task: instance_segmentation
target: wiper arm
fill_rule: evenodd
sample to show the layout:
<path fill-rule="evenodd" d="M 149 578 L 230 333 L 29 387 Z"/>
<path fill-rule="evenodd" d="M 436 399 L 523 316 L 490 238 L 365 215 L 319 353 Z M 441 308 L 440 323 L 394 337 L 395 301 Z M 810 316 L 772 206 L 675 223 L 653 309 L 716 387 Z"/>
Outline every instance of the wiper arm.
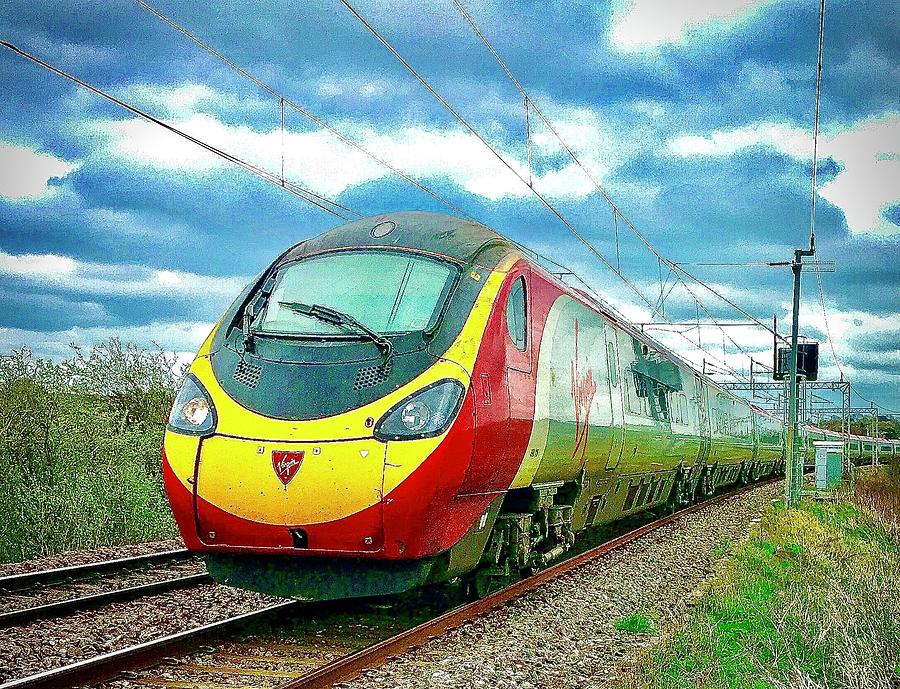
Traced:
<path fill-rule="evenodd" d="M 329 307 L 317 304 L 311 305 L 299 302 L 291 302 L 279 301 L 280 305 L 296 313 L 312 317 L 324 322 L 347 329 L 352 329 L 370 338 L 381 351 L 386 361 L 392 354 L 393 346 L 390 340 L 362 323 L 348 314 Z"/>
<path fill-rule="evenodd" d="M 249 301 L 245 307 L 241 317 L 241 325 L 242 329 L 244 350 L 248 352 L 253 351 L 253 321 L 258 316 L 273 290 L 275 285 L 274 277 L 270 276 L 264 283 L 259 292 Z"/>

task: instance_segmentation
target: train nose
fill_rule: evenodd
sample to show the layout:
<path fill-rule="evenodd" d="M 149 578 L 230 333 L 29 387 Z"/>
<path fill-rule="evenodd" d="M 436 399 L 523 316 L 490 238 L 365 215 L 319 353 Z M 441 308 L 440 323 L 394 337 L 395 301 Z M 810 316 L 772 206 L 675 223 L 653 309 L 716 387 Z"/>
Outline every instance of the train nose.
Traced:
<path fill-rule="evenodd" d="M 214 436 L 202 441 L 197 457 L 195 488 L 195 517 L 199 539 L 209 547 L 243 548 L 352 553 L 373 553 L 383 548 L 382 496 L 386 445 L 372 438 L 329 442 L 289 442 Z"/>

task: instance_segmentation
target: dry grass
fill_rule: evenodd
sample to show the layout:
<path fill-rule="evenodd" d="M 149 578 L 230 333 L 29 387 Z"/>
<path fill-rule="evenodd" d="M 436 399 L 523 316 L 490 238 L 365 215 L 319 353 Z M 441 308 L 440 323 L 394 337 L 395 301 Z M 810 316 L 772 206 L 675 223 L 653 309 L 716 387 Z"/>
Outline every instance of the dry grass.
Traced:
<path fill-rule="evenodd" d="M 873 514 L 881 523 L 882 527 L 900 542 L 900 458 L 895 458 L 889 466 L 882 467 L 877 471 L 864 473 L 857 482 L 856 492 L 852 500 L 855 504 Z"/>
<path fill-rule="evenodd" d="M 737 689 L 792 688 L 815 689 L 893 689 L 900 685 L 900 544 L 890 520 L 844 501 L 836 504 L 808 502 L 791 511 L 777 505 L 767 511 L 749 539 L 735 548 L 733 556 L 723 562 L 685 626 L 642 659 L 639 672 L 623 684 L 630 689 L 721 688 Z M 885 504 L 895 505 L 894 498 L 885 498 Z"/>

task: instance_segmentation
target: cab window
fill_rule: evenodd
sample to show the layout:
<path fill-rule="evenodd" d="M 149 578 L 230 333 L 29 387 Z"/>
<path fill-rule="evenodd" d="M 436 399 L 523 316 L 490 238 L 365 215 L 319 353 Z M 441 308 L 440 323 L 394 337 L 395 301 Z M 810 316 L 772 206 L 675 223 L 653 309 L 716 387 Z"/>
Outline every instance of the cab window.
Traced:
<path fill-rule="evenodd" d="M 526 312 L 526 290 L 524 278 L 520 277 L 516 280 L 509 294 L 506 311 L 506 319 L 509 334 L 516 348 L 521 351 L 525 351 L 527 343 Z"/>

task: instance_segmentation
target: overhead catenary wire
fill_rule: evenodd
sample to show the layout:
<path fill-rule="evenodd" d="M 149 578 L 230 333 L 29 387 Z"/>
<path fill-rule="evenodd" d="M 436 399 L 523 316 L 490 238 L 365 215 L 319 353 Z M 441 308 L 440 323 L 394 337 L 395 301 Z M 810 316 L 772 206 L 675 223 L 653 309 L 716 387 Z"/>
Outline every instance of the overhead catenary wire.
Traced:
<path fill-rule="evenodd" d="M 190 40 L 197 46 L 211 54 L 231 69 L 254 84 L 260 89 L 272 97 L 279 100 L 283 111 L 285 105 L 334 136 L 344 144 L 357 150 L 454 212 L 467 219 L 472 220 L 468 213 L 429 187 L 416 180 L 376 154 L 365 148 L 362 144 L 345 134 L 323 119 L 276 90 L 214 48 L 207 42 L 149 4 L 144 0 L 135 0 L 138 5 Z M 284 127 L 282 117 L 282 138 Z"/>
<path fill-rule="evenodd" d="M 239 158 L 206 143 L 169 124 L 154 117 L 86 83 L 79 80 L 71 75 L 60 70 L 20 50 L 4 41 L 5 46 L 60 75 L 73 81 L 137 115 L 169 130 L 176 134 L 237 165 L 257 176 L 265 180 L 279 185 L 307 202 L 343 219 L 348 219 L 343 215 L 334 211 L 334 208 L 341 209 L 351 214 L 359 216 L 363 214 L 350 208 L 300 186 L 285 180 L 282 166 L 282 174 L 280 178 Z M 614 217 L 622 213 L 614 207 Z M 642 298 L 652 310 L 656 310 L 647 300 Z M 623 277 L 630 287 L 635 288 L 628 280 Z M 280 100 L 280 108 L 284 108 L 284 102 Z M 621 273 L 619 266 L 613 272 Z M 398 175 L 403 176 L 399 171 L 393 169 Z M 673 265 L 669 261 L 665 260 L 666 265 Z M 312 199 L 317 199 L 326 205 L 317 202 Z M 550 209 L 556 213 L 555 209 L 551 206 Z M 605 261 L 606 265 L 610 267 L 609 262 Z M 530 105 L 526 100 L 526 108 Z M 494 153 L 503 160 L 501 155 Z M 628 220 L 623 216 L 623 222 Z M 541 201 L 547 202 L 541 197 Z M 560 216 L 560 220 L 566 221 Z M 598 253 L 594 249 L 592 253 Z M 474 129 L 472 133 L 477 134 Z M 328 205 L 334 207 L 329 209 Z"/>
<path fill-rule="evenodd" d="M 339 0 L 347 9 L 363 26 L 449 113 L 473 135 L 511 172 L 529 189 L 548 211 L 552 213 L 591 253 L 622 280 L 651 311 L 653 315 L 661 315 L 665 317 L 660 308 L 654 304 L 589 241 L 572 224 L 551 202 L 525 179 L 468 121 L 463 115 L 446 100 L 394 47 L 348 0 Z M 763 323 L 735 304 L 734 307 L 752 319 L 761 327 L 770 330 L 769 326 Z M 535 111 L 553 132 L 552 125 L 534 104 L 530 102 Z M 670 260 L 653 250 L 670 269 L 674 265 Z M 560 138 L 561 143 L 575 160 L 574 154 Z M 623 216 L 623 220 L 637 233 L 636 228 Z M 615 213 L 622 214 L 609 198 Z M 690 343 L 703 349 L 702 344 L 693 342 L 687 338 Z M 736 377 L 743 378 L 741 374 L 731 369 Z M 708 317 L 713 318 L 704 305 L 704 311 Z M 649 246 L 649 242 L 640 234 L 643 241 Z M 692 294 L 693 299 L 701 306 L 696 296 Z M 740 350 L 740 346 L 732 340 L 733 344 Z M 726 302 L 731 303 L 727 298 L 722 297 Z"/>
<path fill-rule="evenodd" d="M 53 73 L 68 80 L 85 89 L 146 120 L 159 126 L 262 179 L 283 188 L 307 203 L 344 220 L 350 220 L 348 216 L 341 213 L 343 211 L 352 216 L 362 217 L 362 214 L 329 198 L 279 177 L 238 157 L 201 140 L 174 126 L 96 87 L 26 51 L 4 40 L 0 44 L 11 51 Z"/>
<path fill-rule="evenodd" d="M 810 245 L 813 250 L 813 258 L 817 259 L 817 248 L 815 231 L 816 217 L 818 146 L 820 115 L 821 89 L 824 60 L 825 14 L 825 0 L 820 0 L 820 14 L 815 93 L 814 122 L 813 131 L 813 152 L 811 176 L 810 236 Z M 844 371 L 837 353 L 832 335 L 828 316 L 821 272 L 815 270 L 819 303 L 822 311 L 826 334 L 834 363 L 839 372 L 842 381 L 844 378 Z"/>
<path fill-rule="evenodd" d="M 139 5 L 218 59 L 261 89 L 278 100 L 281 108 L 287 105 L 319 126 L 329 131 L 345 143 L 359 150 L 374 160 L 464 217 L 471 219 L 468 214 L 439 195 L 372 153 L 363 146 L 337 130 L 305 108 L 298 105 L 238 65 L 200 38 L 151 6 L 144 0 L 135 0 Z M 612 268 L 608 261 L 591 245 L 539 194 L 533 188 L 533 183 L 529 175 L 527 183 L 520 177 L 559 218 L 606 266 Z M 622 273 L 617 259 L 616 271 L 635 293 L 657 314 L 662 307 L 662 303 L 654 307 L 634 285 Z M 516 172 L 486 141 L 443 100 L 443 104 L 474 134 L 480 138 L 502 162 L 514 172 Z M 376 37 L 427 87 L 427 83 L 375 32 Z M 523 101 L 525 111 L 527 129 L 530 104 L 526 96 Z M 428 88 L 435 97 L 442 100 L 435 90 Z M 703 349 L 701 343 L 694 343 L 687 337 L 688 342 Z M 354 12 L 363 23 L 367 24 L 358 13 Z M 530 135 L 528 144 L 530 160 Z M 371 25 L 366 26 L 372 31 Z"/>
<path fill-rule="evenodd" d="M 167 16 L 155 9 L 144 0 L 136 0 L 137 4 L 205 50 L 242 76 L 273 97 L 278 99 L 281 111 L 281 135 L 284 136 L 283 108 L 287 105 L 319 126 L 333 134 L 345 143 L 355 148 L 467 219 L 472 219 L 466 212 L 451 203 L 429 188 L 415 180 L 369 151 L 362 145 L 346 136 L 323 120 L 277 91 L 225 56 L 206 42 Z M 621 272 L 618 257 L 616 269 L 610 264 L 588 241 L 583 238 L 567 220 L 534 189 L 530 176 L 527 182 L 491 147 L 489 143 L 422 79 L 418 75 L 386 42 L 382 41 L 427 88 L 474 134 L 531 189 L 558 218 L 608 267 L 615 271 L 651 309 L 654 314 L 660 313 L 661 304 L 654 306 Z M 524 102 L 527 128 L 528 122 L 529 101 L 525 97 Z M 684 335 L 686 341 L 704 351 L 701 343 L 695 343 Z M 529 135 L 528 148 L 529 161 L 531 156 Z M 566 268 L 554 261 L 552 262 L 559 267 Z"/>
<path fill-rule="evenodd" d="M 38 65 L 113 103 L 131 113 L 167 130 L 236 165 L 262 179 L 288 191 L 302 200 L 344 220 L 350 220 L 334 208 L 338 208 L 358 217 L 362 217 L 362 213 L 277 176 L 242 159 L 207 143 L 160 119 L 96 87 L 26 51 L 6 41 L 0 41 L 4 47 Z M 584 284 L 593 294 L 593 289 L 585 283 Z M 689 343 L 694 344 L 689 338 L 685 338 Z"/>
<path fill-rule="evenodd" d="M 870 399 L 859 392 L 858 388 L 851 383 L 850 387 L 854 394 L 859 398 L 875 406 L 875 407 L 883 412 L 890 414 L 900 414 L 900 411 L 899 411 L 885 407 Z"/>
<path fill-rule="evenodd" d="M 676 276 L 684 276 L 699 284 L 722 301 L 765 330 L 786 341 L 766 323 L 757 318 L 700 279 L 660 253 L 645 236 L 621 210 L 608 192 L 597 180 L 593 174 L 559 133 L 550 120 L 543 112 L 513 73 L 494 46 L 463 5 L 460 0 L 452 0 L 453 4 L 482 42 L 511 82 L 529 104 L 534 112 L 542 121 L 571 159 L 580 169 L 595 189 L 612 209 L 615 221 L 619 216 L 622 221 L 634 235 L 656 258 L 671 270 L 676 272 Z M 617 249 L 618 255 L 618 224 L 616 220 Z M 349 4 L 342 0 L 343 4 Z"/>
<path fill-rule="evenodd" d="M 622 212 L 605 188 L 600 184 L 563 138 L 511 70 L 460 0 L 452 0 L 453 4 L 482 42 L 525 101 L 553 134 L 572 160 L 579 167 L 596 190 L 612 209 L 616 234 L 617 273 L 624 280 L 620 265 L 618 239 L 618 217 L 621 217 L 623 221 L 632 232 L 657 259 L 659 271 L 664 263 L 682 285 L 697 305 L 714 322 L 718 322 L 694 292 L 680 276 L 679 272 L 706 289 L 759 326 L 779 337 L 778 333 L 721 293 L 660 253 L 627 217 Z M 660 297 L 656 307 L 650 307 L 656 313 L 660 313 L 665 319 L 663 286 L 660 274 Z M 742 354 L 752 355 L 723 330 L 723 338 L 727 338 Z M 382 43 L 397 57 L 396 51 L 386 44 L 385 40 L 376 35 Z M 350 9 L 360 19 L 360 14 Z M 342 1 L 349 9 L 349 2 Z M 703 350 L 702 344 L 697 345 Z"/>
<path fill-rule="evenodd" d="M 627 217 L 616 204 L 607 191 L 597 180 L 559 133 L 517 78 L 460 0 L 452 0 L 453 4 L 482 42 L 505 74 L 522 96 L 526 106 L 530 106 L 554 136 L 575 164 L 579 167 L 596 190 L 612 209 L 616 234 L 616 272 L 622 277 L 619 255 L 618 224 L 619 216 L 632 232 L 657 259 L 659 268 L 664 264 L 668 267 L 670 275 L 674 270 L 676 279 L 681 282 L 696 304 L 718 326 L 718 322 L 678 273 L 683 274 L 709 291 L 760 327 L 780 337 L 778 333 L 721 293 L 660 253 Z M 723 335 L 723 344 L 726 337 L 742 354 L 753 356 L 721 328 Z M 667 295 L 663 294 L 662 280 L 660 279 L 660 299 L 657 303 L 658 308 L 650 307 L 657 313 L 661 312 Z M 380 36 L 375 36 L 399 59 L 398 55 Z M 358 12 L 352 9 L 346 1 L 341 1 L 365 24 Z M 698 329 L 698 347 L 705 352 L 700 341 Z"/>
<path fill-rule="evenodd" d="M 634 293 L 656 313 L 658 312 L 653 305 L 630 280 L 616 269 L 610 261 L 566 219 L 552 203 L 523 177 L 521 173 L 511 164 L 469 123 L 467 119 L 442 96 L 392 45 L 348 0 L 339 0 L 348 10 L 394 57 L 455 119 L 473 135 L 508 169 L 535 195 L 545 208 L 549 211 L 597 258 L 609 269 L 617 274 Z"/>

